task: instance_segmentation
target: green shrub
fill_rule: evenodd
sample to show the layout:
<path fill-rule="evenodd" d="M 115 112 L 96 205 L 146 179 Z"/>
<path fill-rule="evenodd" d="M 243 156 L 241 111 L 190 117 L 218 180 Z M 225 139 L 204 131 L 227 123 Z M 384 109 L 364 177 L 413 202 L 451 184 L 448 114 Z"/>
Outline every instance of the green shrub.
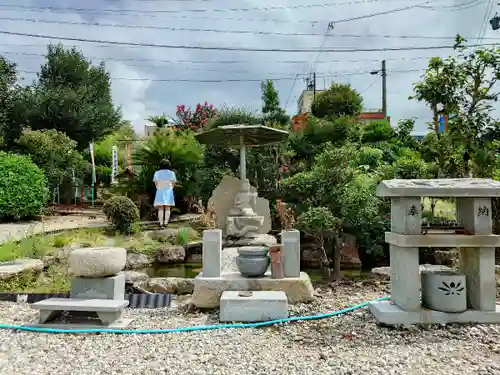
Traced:
<path fill-rule="evenodd" d="M 130 198 L 123 196 L 113 196 L 106 201 L 103 207 L 103 211 L 108 219 L 112 222 L 116 230 L 125 233 L 129 233 L 133 231 L 135 222 L 139 217 L 139 211 L 136 205 Z"/>
<path fill-rule="evenodd" d="M 9 219 L 13 218 L 18 219 L 27 218 L 41 215 L 48 195 L 48 191 L 45 177 L 43 171 L 38 167 L 26 156 L 10 153 L 0 152 L 0 219 Z"/>

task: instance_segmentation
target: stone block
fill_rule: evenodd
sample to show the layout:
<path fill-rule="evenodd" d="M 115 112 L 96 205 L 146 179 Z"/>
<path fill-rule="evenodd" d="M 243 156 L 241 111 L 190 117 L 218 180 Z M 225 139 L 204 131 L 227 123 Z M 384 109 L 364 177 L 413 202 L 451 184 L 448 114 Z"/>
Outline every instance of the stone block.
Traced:
<path fill-rule="evenodd" d="M 202 264 L 203 272 L 206 276 L 204 277 L 219 277 L 221 273 L 221 263 L 222 241 L 222 231 L 219 229 L 212 230 L 205 230 L 203 233 L 203 249 Z"/>
<path fill-rule="evenodd" d="M 42 271 L 44 267 L 44 263 L 40 260 L 36 259 L 19 259 L 11 261 L 5 262 L 0 263 L 0 280 L 8 280 L 17 276 L 24 273 L 34 272 L 38 272 Z"/>
<path fill-rule="evenodd" d="M 221 274 L 220 278 L 208 278 L 201 274 L 194 279 L 194 289 L 192 297 L 192 303 L 199 308 L 215 308 L 219 306 L 221 294 L 225 291 L 284 291 L 288 299 L 289 303 L 302 303 L 314 301 L 314 290 L 309 276 L 303 272 L 296 278 L 273 279 L 268 271 L 263 278 L 245 278 L 238 272 Z"/>
<path fill-rule="evenodd" d="M 406 311 L 415 311 L 420 309 L 420 289 L 419 258 L 418 248 L 401 248 L 394 245 L 390 245 L 390 260 L 391 282 L 391 300 L 402 309 Z"/>
<path fill-rule="evenodd" d="M 171 293 L 179 295 L 192 293 L 194 288 L 194 279 L 173 277 L 166 278 L 153 278 L 148 281 L 147 289 L 152 291 L 156 293 Z"/>
<path fill-rule="evenodd" d="M 285 278 L 290 277 L 300 277 L 300 231 L 296 230 L 292 230 L 290 231 L 282 231 L 281 233 L 282 255 L 283 271 L 283 275 Z"/>
<path fill-rule="evenodd" d="M 450 248 L 457 248 L 474 247 L 478 248 L 483 247 L 492 247 L 490 248 L 500 247 L 500 235 L 495 235 L 491 234 L 487 235 L 464 235 L 460 234 L 456 235 L 430 234 L 421 235 L 417 234 L 411 235 L 389 232 L 385 232 L 385 242 L 402 248 L 425 247 Z"/>
<path fill-rule="evenodd" d="M 277 240 L 274 236 L 267 234 L 261 234 L 254 237 L 242 238 L 236 240 L 232 240 L 226 239 L 224 242 L 224 247 L 254 246 L 265 246 L 269 247 L 277 244 Z"/>
<path fill-rule="evenodd" d="M 421 233 L 421 197 L 409 197 L 399 198 L 391 198 L 391 232 L 405 234 L 417 235 Z"/>
<path fill-rule="evenodd" d="M 78 277 L 105 277 L 115 275 L 124 269 L 127 261 L 127 253 L 124 248 L 110 247 L 97 247 L 93 248 L 82 248 L 73 250 L 69 255 L 69 262 L 72 273 Z"/>
<path fill-rule="evenodd" d="M 214 190 L 212 196 L 209 200 L 208 204 L 209 206 L 213 204 L 217 215 L 217 227 L 225 230 L 227 222 L 228 212 L 232 208 L 236 194 L 239 192 L 241 185 L 241 180 L 232 176 L 224 176 L 220 183 Z M 266 198 L 257 197 L 255 210 L 257 215 L 263 217 L 263 223 L 259 233 L 265 234 L 271 231 L 271 222 L 269 202 Z M 252 193 L 256 193 L 256 188 L 251 185 L 250 192 Z"/>
<path fill-rule="evenodd" d="M 495 310 L 491 311 L 468 310 L 460 313 L 451 313 L 432 310 L 421 308 L 416 311 L 405 311 L 388 301 L 372 302 L 369 306 L 370 311 L 374 316 L 378 323 L 386 325 L 397 325 L 408 326 L 416 324 L 450 324 L 454 323 L 471 324 L 475 323 L 482 324 L 496 324 L 500 323 L 500 305 L 496 305 Z"/>
<path fill-rule="evenodd" d="M 226 291 L 222 293 L 220 301 L 220 322 L 256 322 L 288 318 L 288 303 L 286 294 L 282 291 L 262 291 L 248 292 Z"/>
<path fill-rule="evenodd" d="M 495 265 L 495 248 L 459 248 L 460 260 L 460 272 L 466 275 L 467 293 L 467 307 L 478 310 L 493 311 L 496 305 L 496 288 Z"/>
<path fill-rule="evenodd" d="M 87 298 L 96 299 L 119 300 L 124 300 L 125 290 L 125 276 L 123 272 L 115 276 L 103 278 L 85 278 L 77 277 L 73 279 L 71 286 L 71 292 L 70 294 L 71 298 Z"/>
<path fill-rule="evenodd" d="M 500 196 L 500 182 L 491 179 L 473 178 L 460 178 L 458 179 L 401 179 L 385 180 L 380 183 L 377 188 L 377 195 L 383 197 L 489 197 L 491 198 Z"/>
<path fill-rule="evenodd" d="M 458 223 L 464 227 L 468 231 L 476 235 L 485 235 L 492 234 L 492 219 L 491 198 L 456 198 L 457 218 Z"/>

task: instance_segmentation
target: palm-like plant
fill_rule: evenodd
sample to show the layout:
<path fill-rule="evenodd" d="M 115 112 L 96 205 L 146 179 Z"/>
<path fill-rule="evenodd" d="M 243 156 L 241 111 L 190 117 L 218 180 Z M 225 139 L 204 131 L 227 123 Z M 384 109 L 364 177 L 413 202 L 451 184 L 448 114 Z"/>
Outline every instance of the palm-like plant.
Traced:
<path fill-rule="evenodd" d="M 164 114 L 157 116 L 150 116 L 146 119 L 149 121 L 153 123 L 159 128 L 163 128 L 168 125 L 171 119 L 170 117 Z"/>
<path fill-rule="evenodd" d="M 169 128 L 165 128 L 160 130 L 152 137 L 148 138 L 146 142 L 135 151 L 133 155 L 134 164 L 138 166 L 140 170 L 140 175 L 138 178 L 142 186 L 137 186 L 137 188 L 148 194 L 152 201 L 155 190 L 152 180 L 154 172 L 157 170 L 162 159 L 169 159 L 177 175 L 176 200 L 178 202 L 182 201 L 184 197 L 191 195 L 195 195 L 197 191 L 197 185 L 195 181 L 195 176 L 196 168 L 203 162 L 203 148 L 196 140 L 191 132 L 180 132 Z"/>

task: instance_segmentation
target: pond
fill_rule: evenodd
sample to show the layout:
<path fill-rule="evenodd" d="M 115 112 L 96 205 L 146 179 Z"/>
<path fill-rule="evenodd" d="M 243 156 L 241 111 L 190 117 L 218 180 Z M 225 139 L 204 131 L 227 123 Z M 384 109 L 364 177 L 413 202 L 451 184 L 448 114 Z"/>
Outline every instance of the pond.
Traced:
<path fill-rule="evenodd" d="M 202 263 L 187 263 L 183 264 L 166 265 L 159 267 L 150 268 L 145 270 L 149 277 L 169 277 L 192 278 L 196 277 L 202 270 Z M 372 275 L 370 271 L 360 270 L 343 270 L 342 274 L 354 280 L 363 280 L 368 278 Z M 307 268 L 302 268 L 302 271 L 307 273 L 310 277 L 312 281 L 321 281 L 325 278 L 321 269 Z"/>

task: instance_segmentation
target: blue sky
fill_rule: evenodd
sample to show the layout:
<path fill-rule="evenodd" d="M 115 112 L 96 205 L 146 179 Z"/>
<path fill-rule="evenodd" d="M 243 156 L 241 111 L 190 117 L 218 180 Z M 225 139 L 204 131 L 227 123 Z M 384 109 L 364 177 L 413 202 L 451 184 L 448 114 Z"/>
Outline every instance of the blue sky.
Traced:
<path fill-rule="evenodd" d="M 335 53 L 293 53 L 197 50 L 117 46 L 79 42 L 63 42 L 78 47 L 95 62 L 104 59 L 113 79 L 113 100 L 123 108 L 124 116 L 141 132 L 148 116 L 164 113 L 174 115 L 177 104 L 193 105 L 206 101 L 215 105 L 243 106 L 259 110 L 261 105 L 259 82 L 158 82 L 163 79 L 218 80 L 224 79 L 249 80 L 280 78 L 276 83 L 282 103 L 291 115 L 296 112 L 297 100 L 305 85 L 302 75 L 294 82 L 295 75 L 310 72 L 316 59 L 320 62 L 316 66 L 318 89 L 334 81 L 348 83 L 363 94 L 366 110 L 381 108 L 381 79 L 366 72 L 379 68 L 381 59 L 387 59 L 388 113 L 395 121 L 407 117 L 417 117 L 417 132 L 425 132 L 430 115 L 424 104 L 408 100 L 414 82 L 418 80 L 428 56 L 446 56 L 451 50 L 435 50 Z M 423 3 L 426 0 L 264 0 L 242 1 L 212 0 L 89 0 L 82 2 L 63 0 L 0 0 L 0 30 L 68 37 L 156 44 L 294 49 L 320 48 L 329 22 Z M 369 35 L 453 37 L 457 32 L 475 42 L 484 22 L 486 11 L 491 10 L 488 21 L 499 7 L 488 8 L 489 0 L 430 0 L 424 6 L 432 8 L 419 8 L 336 24 L 324 44 L 324 48 L 383 48 L 453 44 L 450 39 L 383 38 Z M 47 43 L 52 40 L 0 34 L 0 53 L 16 63 L 21 71 L 38 71 Z M 81 23 L 97 23 L 161 27 L 318 34 L 303 36 L 291 35 L 239 34 L 82 25 Z M 500 38 L 500 31 L 495 33 L 488 24 L 484 33 L 485 38 Z M 262 8 L 275 6 L 284 8 L 260 10 L 227 10 L 231 8 Z M 27 83 L 36 77 L 31 73 L 21 73 Z M 452 7 L 470 2 L 471 6 L 460 10 Z M 30 22 L 25 19 L 49 21 L 53 23 Z M 362 37 L 345 37 L 347 33 Z M 335 6 L 315 6 L 323 3 Z M 309 8 L 295 8 L 306 4 Z M 229 60 L 237 63 L 220 63 Z M 484 39 L 485 43 L 496 42 Z"/>

